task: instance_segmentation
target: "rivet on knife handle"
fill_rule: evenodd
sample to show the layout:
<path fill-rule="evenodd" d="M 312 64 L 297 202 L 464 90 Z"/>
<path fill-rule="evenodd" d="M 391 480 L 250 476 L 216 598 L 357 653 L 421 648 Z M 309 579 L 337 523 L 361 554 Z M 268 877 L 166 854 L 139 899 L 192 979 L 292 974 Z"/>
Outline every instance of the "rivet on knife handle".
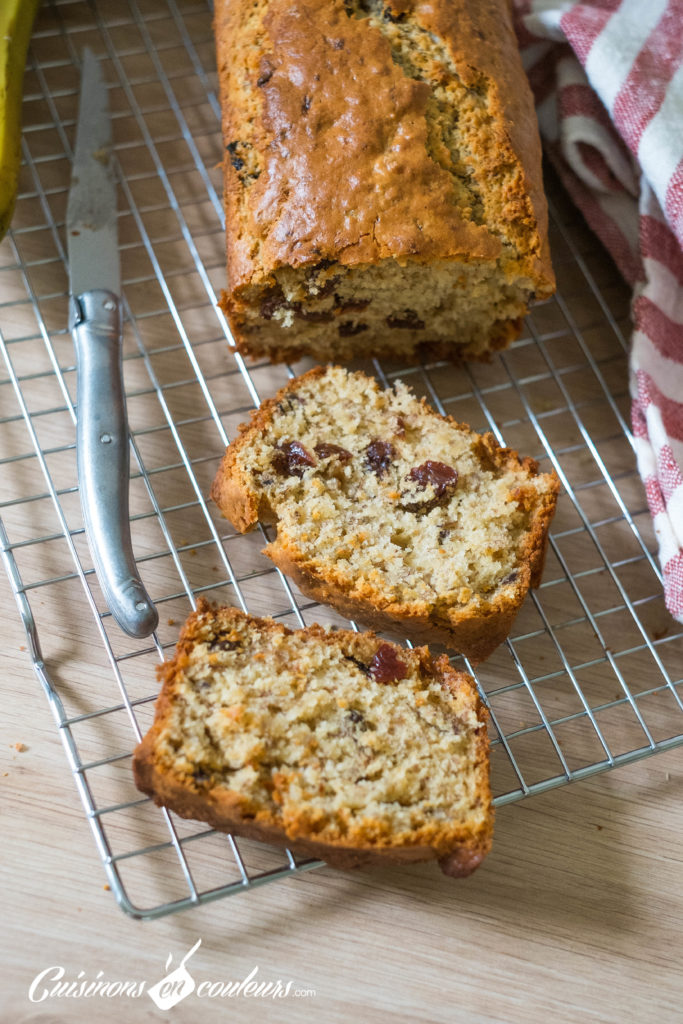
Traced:
<path fill-rule="evenodd" d="M 146 637 L 158 625 L 158 615 L 138 575 L 132 550 L 129 523 L 128 487 L 129 483 L 129 447 L 122 373 L 121 322 L 119 298 L 105 289 L 97 289 L 72 297 L 70 326 L 76 350 L 78 375 L 77 394 L 77 456 L 80 493 L 86 532 L 99 582 L 111 613 L 123 630 L 134 637 Z"/>

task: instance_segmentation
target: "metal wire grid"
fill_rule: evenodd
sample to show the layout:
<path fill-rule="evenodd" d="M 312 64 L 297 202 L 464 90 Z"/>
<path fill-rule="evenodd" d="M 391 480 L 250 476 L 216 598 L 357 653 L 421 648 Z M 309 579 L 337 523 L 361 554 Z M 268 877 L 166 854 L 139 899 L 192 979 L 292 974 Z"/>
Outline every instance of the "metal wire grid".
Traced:
<path fill-rule="evenodd" d="M 1 380 L 2 493 L 0 533 L 4 563 L 25 625 L 33 664 L 50 702 L 110 885 L 123 909 L 136 916 L 155 917 L 319 866 L 255 843 L 227 837 L 153 807 L 131 784 L 130 751 L 152 720 L 155 666 L 170 647 L 195 595 L 206 592 L 257 614 L 269 613 L 297 626 L 316 621 L 347 625 L 333 611 L 305 600 L 259 552 L 265 535 L 236 536 L 207 504 L 206 496 L 221 450 L 250 409 L 295 371 L 257 363 L 248 367 L 229 347 L 229 331 L 215 301 L 224 276 L 219 124 L 210 13 L 204 0 L 131 0 L 115 4 L 52 0 L 43 9 L 34 38 L 25 88 L 24 172 L 12 233 L 0 249 L 0 342 L 8 375 Z M 509 641 L 474 673 L 491 711 L 493 784 L 498 806 L 683 742 L 683 637 L 664 610 L 649 521 L 631 450 L 625 360 L 626 292 L 558 193 L 553 207 L 551 233 L 559 294 L 533 311 L 522 339 L 490 365 L 458 369 L 439 363 L 408 369 L 373 362 L 369 367 L 386 384 L 399 375 L 440 409 L 555 467 L 564 485 L 542 586 L 524 605 Z M 131 478 L 131 518 L 135 551 L 146 586 L 160 609 L 161 623 L 151 643 L 123 636 L 103 606 L 82 528 L 75 472 L 75 370 L 67 320 L 64 219 L 77 104 L 79 55 L 86 44 L 104 58 L 114 113 L 121 196 L 119 222 L 124 281 L 126 386 L 134 468 Z"/>

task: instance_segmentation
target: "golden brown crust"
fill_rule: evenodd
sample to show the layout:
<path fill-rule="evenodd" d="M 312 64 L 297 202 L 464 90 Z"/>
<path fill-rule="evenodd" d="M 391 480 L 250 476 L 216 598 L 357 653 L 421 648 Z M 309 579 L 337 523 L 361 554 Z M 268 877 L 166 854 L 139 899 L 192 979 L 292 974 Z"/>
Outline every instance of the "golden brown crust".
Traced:
<path fill-rule="evenodd" d="M 283 265 L 298 266 L 325 258 L 335 258 L 345 265 L 372 264 L 384 258 L 417 256 L 424 261 L 467 254 L 471 258 L 496 258 L 501 244 L 484 228 L 465 220 L 452 202 L 450 177 L 426 154 L 427 131 L 424 113 L 429 86 L 409 78 L 392 61 L 388 41 L 361 21 L 347 16 L 342 3 L 328 0 L 269 0 L 265 8 L 262 60 L 274 71 L 258 89 L 262 118 L 259 148 L 266 149 L 284 127 L 287 142 L 268 148 L 266 168 L 251 188 L 244 235 L 261 240 L 257 261 L 233 229 L 228 231 L 231 291 L 236 292 L 255 277 Z M 250 4 L 230 0 L 216 5 L 216 36 L 224 91 L 222 95 L 227 121 L 226 143 L 240 134 L 226 72 Z M 228 159 L 227 216 L 234 225 L 241 186 Z M 401 141 L 400 152 L 392 153 L 391 165 L 381 166 L 388 124 Z M 301 116 L 302 101 L 307 93 L 312 99 L 311 116 Z M 345 137 L 339 138 L 339 117 L 345 112 Z M 372 82 L 373 102 L 369 110 L 367 82 Z M 351 219 L 345 214 L 350 208 L 356 211 Z"/>
<path fill-rule="evenodd" d="M 443 619 L 429 606 L 391 604 L 384 608 L 377 607 L 378 592 L 369 588 L 366 597 L 353 597 L 323 580 L 317 579 L 315 573 L 300 564 L 298 552 L 289 552 L 276 542 L 267 546 L 264 551 L 283 572 L 292 579 L 304 594 L 314 600 L 333 607 L 347 618 L 379 632 L 388 632 L 422 643 L 441 643 L 463 654 L 476 664 L 484 660 L 507 637 L 526 590 L 518 600 L 480 612 L 471 609 L 448 609 Z"/>
<path fill-rule="evenodd" d="M 533 275 L 537 280 L 537 297 L 546 297 L 553 293 L 555 285 L 547 236 L 548 214 L 542 176 L 542 152 L 533 98 L 522 64 L 510 17 L 509 0 L 458 0 L 448 3 L 418 0 L 417 11 L 419 22 L 445 41 L 462 76 L 474 78 L 476 70 L 484 73 L 492 83 L 493 95 L 489 102 L 492 112 L 500 125 L 497 147 L 504 147 L 507 158 L 518 161 L 521 174 L 515 194 L 506 197 L 505 215 L 511 220 L 521 220 L 528 231 L 528 249 Z"/>
<path fill-rule="evenodd" d="M 230 160 L 226 159 L 228 231 L 231 291 L 251 281 L 258 265 L 264 275 L 279 265 L 297 266 L 325 258 L 338 258 L 344 265 L 373 263 L 382 259 L 417 256 L 422 261 L 459 257 L 492 259 L 500 250 L 500 243 L 484 227 L 465 220 L 451 201 L 449 176 L 427 155 L 424 110 L 428 86 L 407 76 L 392 62 L 389 43 L 359 20 L 347 17 L 342 3 L 325 0 L 269 0 L 264 20 L 265 32 L 260 60 L 268 61 L 270 78 L 259 87 L 263 122 L 259 143 L 265 149 L 285 124 L 287 145 L 270 147 L 267 167 L 252 187 L 247 224 L 235 229 L 241 186 Z M 452 0 L 439 4 L 418 2 L 402 4 L 421 27 L 443 39 L 466 82 L 482 70 L 494 84 L 493 112 L 500 120 L 495 149 L 519 163 L 523 175 L 514 196 L 506 197 L 509 217 L 527 217 L 530 253 L 549 286 L 552 276 L 545 240 L 547 216 L 540 169 L 540 146 L 530 92 L 515 43 L 506 0 Z M 234 109 L 231 87 L 231 56 L 253 5 L 242 0 L 221 0 L 216 4 L 215 27 L 222 92 L 225 142 L 239 137 L 241 111 Z M 390 122 L 402 144 L 385 176 L 402 187 L 378 191 L 377 156 L 384 151 L 385 123 Z M 314 98 L 318 120 L 314 126 L 301 113 L 303 89 Z M 343 141 L 335 130 L 324 136 L 326 124 L 334 124 L 341 110 L 351 111 Z M 248 248 L 253 238 L 261 238 L 257 265 Z M 373 81 L 372 111 L 368 109 L 366 81 Z M 357 212 L 352 220 L 343 215 L 349 208 Z"/>
<path fill-rule="evenodd" d="M 215 29 L 226 157 L 224 165 L 228 288 L 221 301 L 241 352 L 278 358 L 280 354 L 246 329 L 247 290 L 254 284 L 272 284 L 277 268 L 311 266 L 328 259 L 346 267 L 371 267 L 386 260 L 417 263 L 496 261 L 503 250 L 498 234 L 465 214 L 454 200 L 452 176 L 430 155 L 425 110 L 431 86 L 410 76 L 394 62 L 389 41 L 363 19 L 350 16 L 341 0 L 216 0 Z M 517 49 L 506 0 L 396 0 L 391 10 L 411 19 L 417 31 L 440 40 L 465 85 L 474 89 L 483 74 L 489 85 L 487 111 L 494 125 L 476 150 L 484 179 L 489 168 L 516 168 L 497 199 L 498 221 L 515 226 L 516 274 L 527 276 L 539 298 L 555 290 L 547 238 L 547 208 L 542 186 L 540 146 L 532 98 Z M 258 154 L 259 167 L 245 188 L 243 161 L 232 149 L 247 136 L 250 155 Z M 516 334 L 516 319 L 494 326 L 489 347 L 500 347 Z M 340 339 L 333 358 L 348 359 L 354 351 L 353 339 Z M 458 347 L 425 339 L 450 358 L 460 356 Z M 288 359 L 311 350 L 307 344 L 287 350 Z M 412 359 L 424 338 L 417 336 L 406 357 Z"/>
<path fill-rule="evenodd" d="M 306 558 L 300 551 L 277 538 L 263 549 L 281 571 L 291 578 L 306 596 L 333 607 L 345 616 L 375 630 L 393 632 L 422 643 L 440 642 L 463 654 L 475 664 L 484 660 L 505 640 L 530 587 L 537 587 L 540 582 L 547 548 L 549 524 L 553 517 L 560 486 L 557 475 L 548 474 L 548 491 L 536 499 L 535 514 L 518 556 L 516 585 L 486 601 L 476 601 L 464 606 L 436 607 L 423 603 L 402 604 L 388 601 L 377 588 L 358 585 L 352 594 L 343 580 L 335 580 L 334 572 L 326 571 L 320 563 Z M 279 405 L 288 393 L 316 380 L 327 372 L 327 367 L 315 367 L 300 377 L 292 380 L 252 413 L 251 421 L 240 426 L 238 436 L 228 448 L 212 485 L 211 496 L 225 517 L 241 532 L 250 531 L 258 522 L 275 523 L 277 518 L 263 496 L 256 495 L 240 465 L 240 454 L 252 445 L 255 438 L 266 432 Z M 539 466 L 533 459 L 520 457 L 513 449 L 500 447 L 492 433 L 479 437 L 478 454 L 483 464 L 514 468 L 524 475 L 535 476 Z M 464 427 L 448 415 L 440 418 L 456 427 Z M 424 403 L 425 412 L 434 416 L 440 415 Z"/>
<path fill-rule="evenodd" d="M 333 845 L 302 836 L 292 838 L 282 827 L 246 818 L 231 793 L 213 791 L 208 797 L 188 789 L 183 780 L 157 768 L 154 759 L 152 741 L 145 738 L 135 753 L 134 772 L 137 787 L 144 793 L 153 798 L 156 804 L 171 809 L 181 817 L 192 820 L 204 821 L 216 830 L 289 849 L 298 856 L 319 859 L 340 870 L 351 870 L 364 867 L 380 866 L 386 863 L 415 863 L 438 859 L 444 873 L 456 877 L 466 877 L 476 869 L 490 850 L 493 832 L 492 824 L 485 834 L 463 835 L 461 845 L 450 853 L 440 854 L 427 845 L 373 848 Z M 460 866 L 460 870 L 453 870 L 454 865 Z"/>
<path fill-rule="evenodd" d="M 472 872 L 490 850 L 493 830 L 493 809 L 488 773 L 488 735 L 486 725 L 488 714 L 471 677 L 454 669 L 445 655 L 433 660 L 427 648 L 418 649 L 412 654 L 420 660 L 421 671 L 431 674 L 473 711 L 479 723 L 476 729 L 472 770 L 477 776 L 477 797 L 485 811 L 482 823 L 464 823 L 415 831 L 409 843 L 381 830 L 373 832 L 351 827 L 343 839 L 321 842 L 311 830 L 304 807 L 299 818 L 289 818 L 286 825 L 273 814 L 262 812 L 255 814 L 241 795 L 220 784 L 204 788 L 186 774 L 171 770 L 158 760 L 156 743 L 183 682 L 183 675 L 191 649 L 200 636 L 205 619 L 218 619 L 224 627 L 237 617 L 244 619 L 243 613 L 231 608 L 215 608 L 202 599 L 181 630 L 174 658 L 160 666 L 158 672 L 162 687 L 156 706 L 154 723 L 133 753 L 133 770 L 136 786 L 159 805 L 170 808 L 182 817 L 206 822 L 218 830 L 285 847 L 300 855 L 319 858 L 338 868 L 347 869 L 387 862 L 413 862 L 438 859 L 445 874 L 463 876 Z M 331 635 L 316 624 L 298 633 L 325 644 L 342 645 L 347 638 L 370 655 L 377 647 L 377 638 L 372 634 L 358 635 L 341 631 Z M 291 630 L 269 619 L 251 617 L 250 621 L 259 628 L 291 635 Z"/>

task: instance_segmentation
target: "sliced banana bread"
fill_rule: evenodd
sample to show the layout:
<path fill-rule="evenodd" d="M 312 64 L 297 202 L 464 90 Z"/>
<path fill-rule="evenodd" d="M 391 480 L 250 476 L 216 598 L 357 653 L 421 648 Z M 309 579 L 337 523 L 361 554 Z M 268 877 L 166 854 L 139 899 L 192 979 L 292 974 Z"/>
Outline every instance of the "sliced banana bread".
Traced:
<path fill-rule="evenodd" d="M 442 641 L 475 661 L 484 660 L 505 637 L 530 586 L 539 584 L 550 523 L 560 483 L 554 473 L 539 473 L 536 462 L 499 446 L 491 434 L 480 435 L 435 412 L 400 383 L 385 392 L 367 375 L 330 367 L 315 369 L 292 381 L 256 412 L 227 451 L 212 487 L 212 498 L 237 529 L 245 533 L 258 522 L 277 523 L 277 537 L 264 551 L 306 594 L 373 628 L 398 632 L 423 642 Z"/>
<path fill-rule="evenodd" d="M 133 763 L 136 784 L 145 793 L 182 816 L 205 821 L 218 829 L 285 846 L 345 868 L 383 860 L 416 861 L 438 858 L 445 874 L 466 875 L 476 868 L 490 848 L 493 818 L 489 781 L 487 715 L 470 676 L 453 669 L 444 655 L 434 661 L 425 647 L 408 651 L 368 633 L 327 632 L 318 625 L 294 632 L 270 619 L 253 618 L 234 609 L 201 603 L 182 630 L 174 658 L 159 668 L 163 687 L 157 703 L 154 724 L 135 751 Z"/>
<path fill-rule="evenodd" d="M 307 354 L 324 361 L 383 354 L 410 361 L 425 351 L 454 359 L 480 358 L 517 336 L 530 299 L 548 297 L 555 290 L 547 238 L 547 211 L 541 177 L 541 148 L 532 98 L 514 36 L 507 0 L 216 0 L 215 23 L 223 128 L 228 288 L 221 301 L 241 352 L 281 361 Z"/>

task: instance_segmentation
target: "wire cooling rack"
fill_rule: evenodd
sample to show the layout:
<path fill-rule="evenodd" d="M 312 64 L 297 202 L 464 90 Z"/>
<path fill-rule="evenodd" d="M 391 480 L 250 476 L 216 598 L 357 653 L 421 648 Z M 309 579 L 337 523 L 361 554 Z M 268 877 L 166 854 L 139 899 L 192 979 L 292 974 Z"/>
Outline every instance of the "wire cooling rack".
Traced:
<path fill-rule="evenodd" d="M 205 0 L 121 0 L 115 3 L 48 0 L 38 19 L 25 78 L 22 186 L 11 233 L 0 247 L 0 343 L 6 368 L 0 382 L 0 535 L 5 566 L 24 622 L 35 670 L 47 694 L 111 888 L 126 912 L 152 918 L 319 866 L 259 844 L 227 837 L 158 809 L 134 789 L 130 767 L 131 748 L 152 721 L 156 666 L 173 644 L 196 595 L 204 593 L 257 614 L 269 613 L 291 625 L 344 622 L 329 609 L 306 601 L 261 553 L 264 534 L 237 536 L 206 499 L 223 447 L 260 397 L 272 394 L 295 369 L 245 363 L 230 348 L 229 330 L 215 302 L 224 278 L 219 116 L 210 11 Z M 475 674 L 491 710 L 493 787 L 498 806 L 683 743 L 683 635 L 664 609 L 651 525 L 635 468 L 629 431 L 626 350 L 628 295 L 611 265 L 550 180 L 552 248 L 559 286 L 557 296 L 533 309 L 521 339 L 490 364 L 457 369 L 440 362 L 408 369 L 375 362 L 365 367 L 387 382 L 399 375 L 441 410 L 556 468 L 563 484 L 542 586 L 525 603 L 509 640 Z M 77 109 L 79 55 L 87 44 L 101 57 L 110 89 L 120 187 L 119 222 L 125 305 L 124 365 L 132 448 L 131 523 L 138 568 L 161 614 L 153 640 L 137 641 L 121 633 L 104 606 L 83 532 L 76 477 L 74 352 L 67 326 L 64 220 Z"/>

